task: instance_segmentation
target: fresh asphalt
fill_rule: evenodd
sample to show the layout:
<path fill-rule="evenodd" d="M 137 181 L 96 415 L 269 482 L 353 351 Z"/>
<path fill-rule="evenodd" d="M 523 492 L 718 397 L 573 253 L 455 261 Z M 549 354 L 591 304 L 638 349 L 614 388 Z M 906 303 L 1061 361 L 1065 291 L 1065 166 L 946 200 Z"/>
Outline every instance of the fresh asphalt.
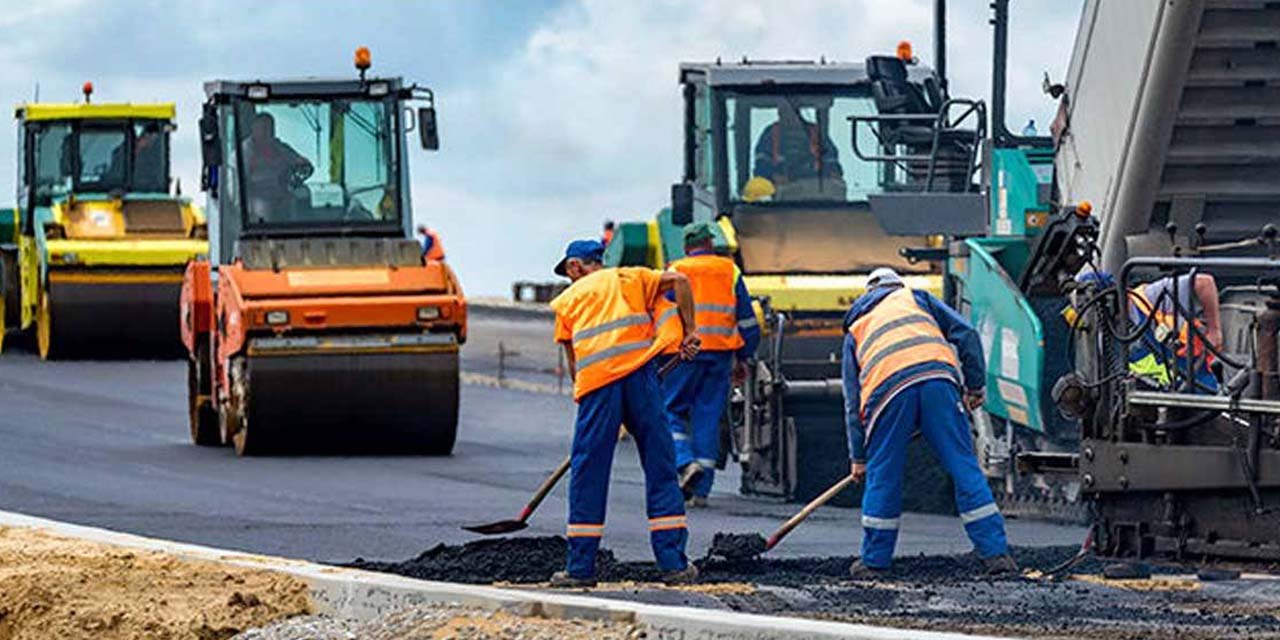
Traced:
<path fill-rule="evenodd" d="M 187 434 L 184 361 L 123 361 L 41 362 L 32 354 L 5 349 L 0 368 L 0 509 L 145 535 L 254 552 L 336 562 L 357 558 L 402 560 L 439 543 L 455 544 L 477 539 L 459 526 L 515 516 L 539 482 L 566 454 L 572 434 L 573 403 L 567 396 L 468 384 L 463 387 L 459 441 L 452 457 L 303 457 L 237 458 L 231 449 L 191 446 Z M 555 386 L 554 348 L 549 348 L 550 327 L 542 320 L 472 312 L 470 343 L 463 350 L 463 370 L 490 380 L 498 376 L 497 342 L 521 355 L 505 358 L 503 377 Z M 711 507 L 691 512 L 690 555 L 702 555 L 716 531 L 769 533 L 798 507 L 739 495 L 733 470 L 719 476 Z M 649 557 L 643 501 L 643 477 L 632 445 L 624 441 L 616 458 L 605 544 L 623 559 L 640 560 Z M 779 556 L 852 555 L 860 537 L 856 510 L 822 509 L 771 553 Z M 957 518 L 907 513 L 897 553 L 962 553 L 970 548 Z M 1083 528 L 1011 520 L 1008 534 L 1015 545 L 1079 544 Z M 564 483 L 545 502 L 522 535 L 561 535 L 567 507 Z"/>

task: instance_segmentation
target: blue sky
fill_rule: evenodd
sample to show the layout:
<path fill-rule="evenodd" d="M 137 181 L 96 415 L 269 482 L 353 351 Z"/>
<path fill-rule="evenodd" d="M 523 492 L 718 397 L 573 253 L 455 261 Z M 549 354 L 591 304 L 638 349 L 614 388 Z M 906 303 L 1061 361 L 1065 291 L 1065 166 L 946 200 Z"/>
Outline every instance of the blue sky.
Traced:
<path fill-rule="evenodd" d="M 40 0 L 23 4 L 8 0 L 0 22 L 9 70 L 0 78 L 0 95 L 11 103 L 31 100 L 38 82 L 41 100 L 77 100 L 84 80 L 95 82 L 97 101 L 170 100 L 178 103 L 180 129 L 174 141 L 175 173 L 198 202 L 199 155 L 194 131 L 205 79 L 349 74 L 353 48 L 365 44 L 373 50 L 374 70 L 432 86 L 436 92 L 443 150 L 413 156 L 415 217 L 440 230 L 452 264 L 471 294 L 503 294 L 514 279 L 551 279 L 549 268 L 568 238 L 597 234 L 601 220 L 647 218 L 661 206 L 679 172 L 680 108 L 675 69 L 681 60 L 751 57 L 860 60 L 872 52 L 890 52 L 901 38 L 911 40 L 921 60 L 931 61 L 931 0 L 764 1 L 738 0 L 377 1 L 252 2 L 244 0 Z M 1042 131 L 1054 105 L 1038 91 L 1042 73 L 1064 76 L 1078 17 L 1080 0 L 1015 2 L 1010 79 L 1012 127 L 1034 116 Z M 951 0 L 949 56 L 953 94 L 987 96 L 990 51 L 987 0 Z M 14 194 L 13 134 L 0 140 L 0 194 Z"/>

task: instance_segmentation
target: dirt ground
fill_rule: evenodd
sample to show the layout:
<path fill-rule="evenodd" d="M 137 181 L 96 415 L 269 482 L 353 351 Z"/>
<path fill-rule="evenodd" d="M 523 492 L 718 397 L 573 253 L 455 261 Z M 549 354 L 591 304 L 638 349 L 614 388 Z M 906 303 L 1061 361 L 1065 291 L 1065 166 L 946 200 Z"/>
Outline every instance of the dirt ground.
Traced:
<path fill-rule="evenodd" d="M 232 637 L 244 629 L 261 626 L 282 618 L 309 613 L 311 608 L 305 584 L 291 577 L 267 571 L 235 568 L 211 563 L 182 560 L 164 553 L 136 551 L 61 537 L 30 529 L 0 527 L 0 640 L 79 639 L 110 640 L 144 638 L 159 640 L 219 640 Z"/>

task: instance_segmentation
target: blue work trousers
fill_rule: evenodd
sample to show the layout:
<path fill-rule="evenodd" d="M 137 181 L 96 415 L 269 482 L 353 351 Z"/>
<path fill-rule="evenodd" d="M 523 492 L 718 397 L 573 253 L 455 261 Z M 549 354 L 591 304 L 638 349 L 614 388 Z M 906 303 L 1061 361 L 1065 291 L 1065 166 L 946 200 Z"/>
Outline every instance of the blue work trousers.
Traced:
<path fill-rule="evenodd" d="M 704 473 L 692 489 L 695 496 L 707 497 L 714 481 L 714 470 L 719 454 L 719 427 L 730 389 L 734 355 L 731 351 L 700 352 L 694 360 L 676 365 L 661 382 L 665 404 L 666 416 L 675 446 L 676 465 L 679 469 L 694 461 L 703 467 Z"/>
<path fill-rule="evenodd" d="M 603 531 L 612 463 L 621 425 L 625 424 L 637 447 L 644 474 L 651 543 L 658 566 L 667 571 L 684 569 L 687 565 L 685 550 L 688 537 L 682 492 L 679 487 L 672 440 L 663 414 L 655 365 L 651 361 L 625 377 L 589 393 L 580 399 L 572 447 L 569 498 L 567 571 L 572 577 L 586 578 L 595 576 L 595 559 Z"/>
<path fill-rule="evenodd" d="M 867 474 L 862 506 L 862 561 L 867 567 L 886 568 L 891 565 L 898 534 L 907 448 L 913 433 L 919 430 L 945 469 L 953 479 L 957 508 L 966 532 L 981 558 L 989 558 L 1007 553 L 1007 541 L 1003 521 L 974 453 L 968 420 L 955 384 L 947 380 L 933 379 L 916 383 L 899 392 L 881 411 L 867 447 Z"/>

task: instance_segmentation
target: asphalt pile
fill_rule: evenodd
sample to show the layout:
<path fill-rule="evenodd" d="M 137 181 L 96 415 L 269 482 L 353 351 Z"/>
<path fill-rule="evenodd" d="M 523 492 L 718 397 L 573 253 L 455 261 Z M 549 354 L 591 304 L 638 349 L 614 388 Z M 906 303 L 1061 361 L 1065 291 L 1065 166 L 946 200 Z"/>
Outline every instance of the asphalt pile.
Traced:
<path fill-rule="evenodd" d="M 735 558 L 709 554 L 697 560 L 703 592 L 673 602 L 671 592 L 656 584 L 659 574 L 652 562 L 621 562 L 609 550 L 600 550 L 596 563 L 602 584 L 592 593 L 611 598 L 922 629 L 1036 637 L 1122 638 L 1140 640 L 1174 637 L 1202 640 L 1225 638 L 1280 638 L 1280 581 L 1199 581 L 1194 567 L 1151 566 L 1152 577 L 1144 580 L 1110 581 L 1102 578 L 1106 564 L 1090 556 L 1069 569 L 1063 579 L 1051 580 L 1038 574 L 1072 557 L 1078 548 L 1068 546 L 1010 549 L 1025 575 L 992 579 L 983 575 L 981 561 L 973 555 L 923 555 L 897 558 L 891 576 L 872 582 L 850 580 L 847 570 L 854 557 L 774 558 L 753 553 L 759 545 L 751 535 L 725 534 L 717 538 L 720 548 L 742 548 Z M 564 537 L 492 538 L 459 546 L 439 545 L 402 563 L 358 560 L 347 566 L 433 580 L 480 584 L 499 583 L 540 586 L 564 566 L 566 550 Z M 716 589 L 717 584 L 747 588 Z"/>

